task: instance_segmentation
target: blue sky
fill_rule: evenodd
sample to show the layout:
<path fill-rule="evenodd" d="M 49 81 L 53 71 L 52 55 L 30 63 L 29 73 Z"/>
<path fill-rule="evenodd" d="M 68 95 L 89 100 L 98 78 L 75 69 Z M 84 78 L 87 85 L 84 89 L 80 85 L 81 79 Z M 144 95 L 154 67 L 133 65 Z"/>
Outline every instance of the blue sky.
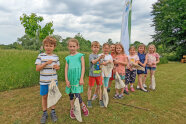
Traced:
<path fill-rule="evenodd" d="M 96 40 L 100 41 L 101 44 L 105 42 L 110 38 L 115 42 L 120 41 L 121 27 L 122 16 L 122 12 L 124 4 L 124 0 L 5 0 L 0 0 L 0 44 L 8 44 L 12 43 L 16 41 L 18 37 L 24 36 L 24 29 L 19 20 L 20 16 L 24 13 L 28 14 L 35 13 L 40 16 L 44 16 L 44 20 L 41 25 L 43 25 L 48 22 L 53 21 L 54 27 L 55 32 L 53 33 L 63 36 L 61 38 L 72 37 L 79 32 L 87 39 L 92 41 Z M 152 41 L 151 35 L 155 34 L 154 33 L 154 27 L 151 27 L 152 21 L 152 17 L 150 13 L 152 10 L 152 4 L 158 0 L 133 0 L 132 15 L 132 31 L 131 38 L 132 42 L 137 40 L 146 44 Z"/>

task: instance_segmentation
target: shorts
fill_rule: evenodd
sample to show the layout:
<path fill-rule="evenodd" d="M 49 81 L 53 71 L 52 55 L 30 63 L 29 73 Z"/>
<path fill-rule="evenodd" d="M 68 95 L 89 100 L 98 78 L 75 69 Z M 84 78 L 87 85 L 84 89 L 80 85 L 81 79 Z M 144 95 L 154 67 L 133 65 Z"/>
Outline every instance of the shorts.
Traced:
<path fill-rule="evenodd" d="M 123 80 L 125 79 L 125 75 L 120 75 L 119 73 L 119 75 L 122 81 Z M 115 73 L 114 75 L 114 80 L 115 78 Z"/>
<path fill-rule="evenodd" d="M 107 87 L 108 87 L 108 84 L 110 77 L 103 77 L 104 79 L 104 86 Z"/>
<path fill-rule="evenodd" d="M 114 76 L 113 71 L 112 69 L 112 74 L 109 80 L 112 81 L 114 80 Z"/>
<path fill-rule="evenodd" d="M 145 67 L 145 71 L 139 70 L 137 70 L 137 74 L 147 74 L 147 67 Z"/>
<path fill-rule="evenodd" d="M 150 70 L 155 71 L 156 69 L 156 67 L 147 67 L 147 70 Z"/>
<path fill-rule="evenodd" d="M 90 87 L 94 86 L 95 80 L 96 82 L 97 85 L 102 85 L 102 80 L 101 76 L 97 77 L 93 77 L 89 76 L 89 86 L 92 86 Z"/>
<path fill-rule="evenodd" d="M 40 95 L 43 96 L 48 94 L 49 85 L 40 85 Z M 56 82 L 56 85 L 58 85 L 58 82 Z"/>

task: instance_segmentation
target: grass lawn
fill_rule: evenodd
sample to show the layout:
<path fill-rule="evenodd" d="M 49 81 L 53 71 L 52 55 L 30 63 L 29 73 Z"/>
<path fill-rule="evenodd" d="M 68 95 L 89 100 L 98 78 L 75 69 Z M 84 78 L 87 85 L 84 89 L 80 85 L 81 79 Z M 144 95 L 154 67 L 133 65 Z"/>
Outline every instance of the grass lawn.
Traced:
<path fill-rule="evenodd" d="M 89 109 L 90 114 L 87 118 L 83 116 L 83 123 L 90 124 L 141 124 L 186 124 L 186 64 L 174 63 L 165 64 L 159 65 L 156 74 L 157 90 L 146 93 L 139 91 L 132 93 L 128 96 L 125 95 L 124 99 L 120 100 L 116 100 L 112 98 L 114 94 L 114 83 L 113 83 L 111 91 L 109 94 L 110 100 L 108 108 L 100 108 L 97 100 L 93 102 L 93 108 Z M 41 97 L 39 94 L 39 86 L 35 86 L 27 88 L 18 89 L 0 92 L 0 123 L 5 124 L 37 124 L 40 122 L 40 118 L 42 114 L 41 103 Z M 65 82 L 59 82 L 59 88 L 63 95 L 57 105 L 56 110 L 58 116 L 58 120 L 57 124 L 75 124 L 80 123 L 75 120 L 70 119 L 69 114 L 70 107 L 68 95 L 64 93 L 65 86 Z M 150 111 L 147 111 L 131 107 L 118 104 L 117 101 L 123 103 L 146 108 L 150 109 Z M 85 86 L 83 95 L 83 101 L 86 102 L 87 100 L 87 94 L 88 78 L 85 78 Z M 52 122 L 49 115 L 48 123 L 51 124 Z M 147 82 L 148 86 L 150 82 L 148 77 Z"/>

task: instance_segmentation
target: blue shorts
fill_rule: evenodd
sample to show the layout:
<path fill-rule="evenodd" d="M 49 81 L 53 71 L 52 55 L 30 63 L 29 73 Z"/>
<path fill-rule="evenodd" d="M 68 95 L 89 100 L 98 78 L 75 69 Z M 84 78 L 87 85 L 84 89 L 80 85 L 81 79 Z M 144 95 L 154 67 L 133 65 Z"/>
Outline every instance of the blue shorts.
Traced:
<path fill-rule="evenodd" d="M 47 94 L 48 94 L 49 85 L 40 85 L 40 95 L 43 96 Z M 56 82 L 56 85 L 58 85 L 58 82 Z"/>
<path fill-rule="evenodd" d="M 156 69 L 156 67 L 147 67 L 148 71 L 149 70 L 155 71 Z"/>
<path fill-rule="evenodd" d="M 120 75 L 119 73 L 119 75 L 122 81 L 123 80 L 125 79 L 125 75 Z M 115 73 L 114 75 L 114 80 L 115 78 Z"/>
<path fill-rule="evenodd" d="M 139 70 L 137 70 L 137 74 L 147 74 L 147 67 L 145 67 L 145 71 Z"/>
<path fill-rule="evenodd" d="M 107 87 L 108 87 L 108 84 L 110 77 L 104 77 L 104 86 Z"/>

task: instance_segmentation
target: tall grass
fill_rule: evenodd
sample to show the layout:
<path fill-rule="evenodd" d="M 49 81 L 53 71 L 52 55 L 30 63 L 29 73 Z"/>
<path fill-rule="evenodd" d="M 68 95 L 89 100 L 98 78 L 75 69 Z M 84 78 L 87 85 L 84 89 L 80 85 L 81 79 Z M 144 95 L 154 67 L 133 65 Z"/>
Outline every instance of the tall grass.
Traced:
<path fill-rule="evenodd" d="M 35 67 L 35 61 L 39 53 L 38 51 L 20 50 L 1 50 L 0 48 L 0 91 L 10 90 L 11 89 L 27 87 L 32 86 L 39 84 L 39 72 L 36 72 Z M 59 56 L 60 60 L 61 68 L 58 72 L 58 76 L 60 81 L 64 80 L 64 73 L 65 61 L 65 57 L 70 53 L 66 52 L 58 52 L 54 54 L 56 54 Z M 88 75 L 88 53 L 86 53 L 85 56 L 86 70 L 86 74 L 84 75 Z"/>

